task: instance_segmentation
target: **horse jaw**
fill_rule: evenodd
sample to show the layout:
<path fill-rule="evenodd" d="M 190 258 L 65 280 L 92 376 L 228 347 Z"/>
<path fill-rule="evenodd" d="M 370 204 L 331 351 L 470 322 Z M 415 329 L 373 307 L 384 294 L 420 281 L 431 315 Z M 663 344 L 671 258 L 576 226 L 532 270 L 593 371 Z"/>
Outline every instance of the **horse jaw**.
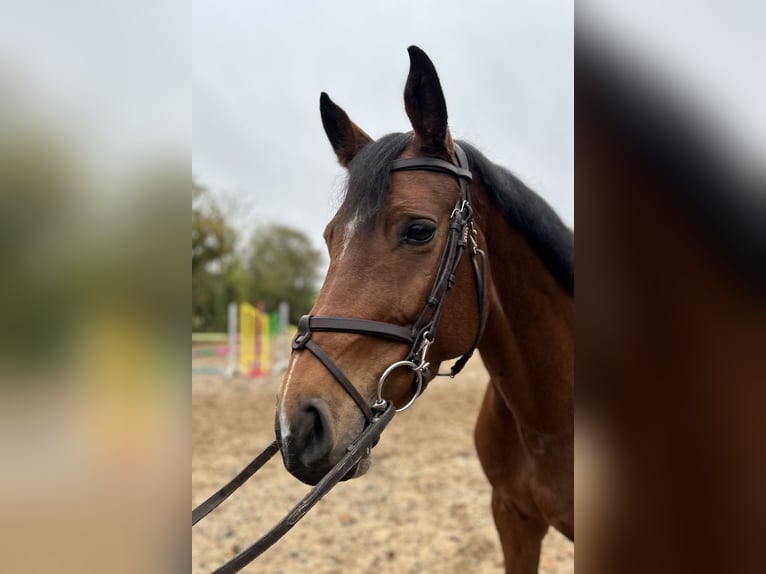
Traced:
<path fill-rule="evenodd" d="M 369 451 L 359 460 L 359 462 L 350 469 L 348 473 L 341 479 L 344 481 L 360 477 L 367 473 L 371 465 L 371 455 Z"/>

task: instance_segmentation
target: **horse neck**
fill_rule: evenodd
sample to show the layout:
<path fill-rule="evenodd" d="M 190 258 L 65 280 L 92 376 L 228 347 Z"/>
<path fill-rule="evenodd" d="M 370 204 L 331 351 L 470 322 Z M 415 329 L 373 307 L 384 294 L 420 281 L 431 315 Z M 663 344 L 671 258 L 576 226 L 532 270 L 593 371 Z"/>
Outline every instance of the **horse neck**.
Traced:
<path fill-rule="evenodd" d="M 480 218 L 486 240 L 492 278 L 489 287 L 489 312 L 487 326 L 479 348 L 493 384 L 518 424 L 539 439 L 572 431 L 574 345 L 574 298 L 563 289 L 532 249 L 522 234 L 510 226 L 504 215 L 483 197 L 478 206 L 481 211 Z"/>

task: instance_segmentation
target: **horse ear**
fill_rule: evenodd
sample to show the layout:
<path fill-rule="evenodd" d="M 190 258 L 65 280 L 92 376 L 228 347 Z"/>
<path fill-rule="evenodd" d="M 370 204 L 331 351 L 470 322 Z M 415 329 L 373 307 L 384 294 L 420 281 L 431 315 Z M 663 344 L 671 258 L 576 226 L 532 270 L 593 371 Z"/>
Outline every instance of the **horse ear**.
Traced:
<path fill-rule="evenodd" d="M 372 138 L 352 122 L 346 112 L 334 103 L 326 93 L 322 92 L 320 96 L 320 111 L 324 129 L 341 165 L 347 167 L 349 163 L 362 147 L 371 142 Z"/>
<path fill-rule="evenodd" d="M 419 48 L 411 45 L 408 49 L 410 60 L 410 69 L 404 91 L 405 108 L 420 146 L 425 152 L 436 153 L 451 153 L 453 144 L 448 129 L 448 119 L 445 99 L 435 67 L 426 54 Z"/>

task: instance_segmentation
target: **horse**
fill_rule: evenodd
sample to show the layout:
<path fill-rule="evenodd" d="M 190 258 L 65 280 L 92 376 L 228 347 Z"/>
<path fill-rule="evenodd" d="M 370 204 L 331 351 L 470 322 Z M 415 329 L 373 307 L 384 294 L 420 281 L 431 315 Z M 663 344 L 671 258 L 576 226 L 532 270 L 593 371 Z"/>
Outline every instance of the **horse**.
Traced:
<path fill-rule="evenodd" d="M 443 91 L 434 64 L 419 47 L 408 47 L 410 67 L 404 91 L 404 104 L 413 131 L 371 139 L 324 91 L 319 98 L 323 127 L 340 164 L 347 169 L 347 188 L 342 204 L 323 232 L 331 263 L 311 313 L 301 319 L 286 372 L 278 392 L 274 428 L 284 464 L 293 477 L 314 485 L 332 468 L 386 400 L 402 411 L 418 398 L 444 362 L 459 357 L 449 374 L 455 376 L 477 348 L 490 376 L 473 434 L 479 460 L 492 489 L 491 507 L 502 546 L 506 572 L 517 574 L 537 572 L 542 539 L 550 526 L 574 540 L 573 484 L 574 298 L 573 233 L 546 202 L 509 171 L 491 162 L 473 145 L 452 139 Z M 343 479 L 362 476 L 370 466 L 369 453 Z"/>

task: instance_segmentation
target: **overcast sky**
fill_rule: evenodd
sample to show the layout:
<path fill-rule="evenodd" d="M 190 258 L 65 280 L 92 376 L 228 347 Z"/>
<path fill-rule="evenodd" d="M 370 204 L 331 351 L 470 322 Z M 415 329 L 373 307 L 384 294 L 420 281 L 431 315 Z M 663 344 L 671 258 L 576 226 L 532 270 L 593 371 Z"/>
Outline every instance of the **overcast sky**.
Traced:
<path fill-rule="evenodd" d="M 549 201 L 567 223 L 573 225 L 573 5 L 571 0 L 345 1 L 192 0 L 192 99 L 189 95 L 188 66 L 189 9 L 185 0 L 72 0 L 65 3 L 28 0 L 10 3 L 0 23 L 0 96 L 8 96 L 10 85 L 42 124 L 65 123 L 68 147 L 81 149 L 89 165 L 113 161 L 119 170 L 134 174 L 136 165 L 168 148 L 185 155 L 193 116 L 193 174 L 236 205 L 235 222 L 246 234 L 257 224 L 278 221 L 305 229 L 319 245 L 321 230 L 336 206 L 331 197 L 343 180 L 322 128 L 318 110 L 319 92 L 326 91 L 372 136 L 410 129 L 402 105 L 402 91 L 408 68 L 407 45 L 417 44 L 431 56 L 442 78 L 454 135 L 470 140 L 494 160 L 510 168 Z M 766 143 L 766 76 L 763 71 L 765 3 L 759 0 L 714 3 L 691 0 L 646 0 L 630 3 L 601 0 L 578 0 L 578 18 L 598 27 L 615 44 L 627 45 L 703 107 L 703 117 L 721 122 L 720 139 L 730 138 L 751 164 L 763 170 Z M 6 117 L 17 112 L 3 100 Z"/>
<path fill-rule="evenodd" d="M 573 225 L 573 5 L 566 1 L 503 2 L 491 1 L 393 1 L 370 3 L 334 0 L 318 2 L 193 1 L 193 173 L 197 180 L 235 203 L 235 225 L 246 234 L 259 224 L 279 221 L 304 230 L 318 246 L 322 230 L 336 208 L 343 175 L 322 128 L 318 107 L 319 92 L 325 91 L 373 138 L 410 128 L 403 106 L 402 93 L 409 65 L 406 47 L 418 44 L 432 58 L 443 84 L 453 136 L 471 141 L 492 160 L 511 169 L 552 205 L 568 225 Z"/>

